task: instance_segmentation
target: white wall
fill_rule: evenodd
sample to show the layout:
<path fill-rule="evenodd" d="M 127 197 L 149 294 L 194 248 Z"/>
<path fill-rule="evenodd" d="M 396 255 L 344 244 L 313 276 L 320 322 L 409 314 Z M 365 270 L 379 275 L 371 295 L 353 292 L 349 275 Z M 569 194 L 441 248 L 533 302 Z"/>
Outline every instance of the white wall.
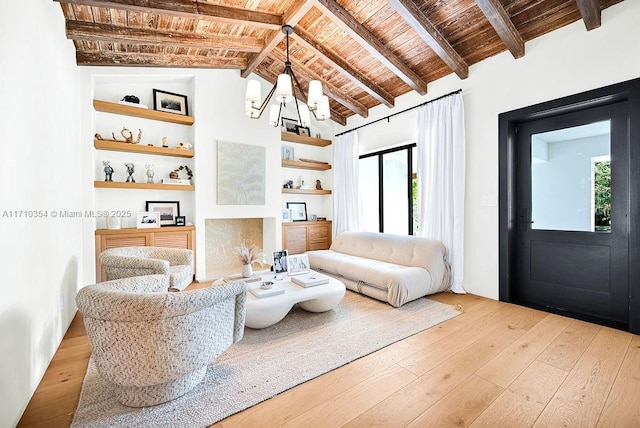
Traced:
<path fill-rule="evenodd" d="M 61 210 L 79 210 L 82 205 L 79 135 L 79 104 L 75 50 L 72 42 L 64 38 L 64 18 L 59 4 L 44 0 L 24 0 L 19 2 L 3 2 L 0 13 L 0 93 L 3 101 L 0 105 L 0 147 L 3 154 L 0 158 L 0 343 L 0 427 L 10 427 L 16 424 L 56 350 L 76 310 L 74 298 L 78 287 L 82 254 L 81 231 L 82 219 L 53 217 L 52 213 Z M 47 212 L 48 217 L 28 218 L 19 210 L 29 210 L 32 216 Z"/>
<path fill-rule="evenodd" d="M 619 82 L 640 77 L 640 49 L 636 46 L 640 36 L 640 1 L 627 0 L 603 11 L 601 28 L 587 32 L 582 20 L 527 43 L 525 57 L 515 61 L 508 51 L 470 67 L 470 77 L 464 80 L 451 75 L 429 84 L 429 94 L 425 96 L 410 93 L 398 98 L 394 110 L 381 106 L 371 109 L 369 118 L 352 117 L 345 130 L 429 100 L 458 89 L 463 89 L 467 143 L 466 155 L 465 242 L 465 263 L 464 286 L 471 293 L 498 299 L 498 117 L 500 113 Z M 415 112 L 392 117 L 390 123 L 384 121 L 360 130 L 361 153 L 374 151 L 380 148 L 415 141 Z"/>

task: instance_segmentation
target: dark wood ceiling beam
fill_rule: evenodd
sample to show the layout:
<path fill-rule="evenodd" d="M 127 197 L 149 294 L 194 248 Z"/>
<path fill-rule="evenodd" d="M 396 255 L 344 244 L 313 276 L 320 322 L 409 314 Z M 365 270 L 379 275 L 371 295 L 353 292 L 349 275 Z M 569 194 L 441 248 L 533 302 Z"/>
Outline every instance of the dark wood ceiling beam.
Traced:
<path fill-rule="evenodd" d="M 262 51 L 256 54 L 252 54 L 248 59 L 246 68 L 241 71 L 241 76 L 245 78 L 249 76 L 268 55 L 281 42 L 285 35 L 282 31 L 278 31 L 266 41 L 265 46 Z M 295 27 L 308 11 L 312 8 L 314 4 L 312 0 L 306 0 L 303 2 L 298 2 L 289 10 L 285 13 L 285 17 L 282 23 Z"/>
<path fill-rule="evenodd" d="M 322 84 L 323 93 L 349 109 L 365 118 L 368 117 L 368 108 L 359 102 L 346 96 L 340 89 L 328 83 L 323 81 Z M 293 58 L 290 58 L 292 64 L 292 68 L 297 78 L 303 77 L 306 81 L 315 80 L 324 80 L 318 74 L 304 67 L 304 65 L 300 63 Z M 278 51 L 273 51 L 271 55 L 273 58 L 284 63 L 286 59 L 284 54 Z M 306 102 L 306 99 L 300 101 Z"/>
<path fill-rule="evenodd" d="M 271 82 L 277 80 L 277 75 L 270 72 L 264 68 L 260 68 L 255 71 L 255 75 L 256 74 L 266 80 Z M 336 111 L 330 106 L 330 110 L 331 120 L 341 125 L 346 126 L 346 117 Z"/>
<path fill-rule="evenodd" d="M 515 59 L 525 56 L 525 46 L 522 37 L 513 23 L 510 17 L 499 0 L 474 0 L 492 26 L 500 38 L 512 54 Z"/>
<path fill-rule="evenodd" d="M 238 57 L 234 58 L 211 57 L 203 56 L 172 55 L 166 54 L 123 53 L 107 52 L 102 51 L 100 52 L 76 52 L 76 61 L 78 65 L 87 66 L 130 66 L 153 67 L 190 68 L 233 69 L 243 69 L 246 65 L 246 59 Z"/>
<path fill-rule="evenodd" d="M 455 50 L 446 39 L 412 0 L 386 0 L 396 11 L 418 34 L 445 63 L 462 79 L 468 78 L 468 66 L 464 60 Z"/>
<path fill-rule="evenodd" d="M 282 25 L 282 16 L 280 15 L 201 2 L 195 2 L 191 0 L 53 0 L 62 3 L 99 7 L 159 14 L 176 17 L 200 19 L 233 24 L 248 25 L 271 29 L 279 29 Z"/>
<path fill-rule="evenodd" d="M 221 49 L 244 52 L 260 52 L 264 46 L 261 40 L 255 38 L 198 34 L 191 32 L 162 31 L 154 29 L 117 26 L 106 24 L 93 23 L 81 21 L 66 20 L 66 34 L 68 39 L 77 40 L 87 40 L 97 42 L 156 45 L 190 48 L 209 49 Z"/>
<path fill-rule="evenodd" d="M 319 43 L 305 30 L 299 26 L 295 30 L 294 37 L 296 41 L 312 52 L 333 68 L 369 94 L 378 101 L 390 108 L 394 106 L 394 98 L 385 90 L 356 69 L 348 64 L 349 63 Z"/>
<path fill-rule="evenodd" d="M 333 22 L 371 53 L 371 55 L 381 62 L 408 85 L 423 96 L 427 91 L 427 86 L 426 82 L 396 55 L 389 49 L 373 34 L 365 27 L 361 24 L 340 5 L 334 0 L 315 0 L 319 9 L 330 18 Z"/>
<path fill-rule="evenodd" d="M 577 4 L 583 20 L 588 31 L 597 28 L 601 26 L 601 12 L 598 0 L 576 0 Z"/>

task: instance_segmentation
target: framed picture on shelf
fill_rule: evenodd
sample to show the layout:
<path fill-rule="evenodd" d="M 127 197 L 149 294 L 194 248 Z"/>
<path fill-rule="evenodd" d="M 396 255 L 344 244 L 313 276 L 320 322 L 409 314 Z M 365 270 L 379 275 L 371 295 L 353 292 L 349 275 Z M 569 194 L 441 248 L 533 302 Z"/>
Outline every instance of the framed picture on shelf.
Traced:
<path fill-rule="evenodd" d="M 138 212 L 136 219 L 136 228 L 155 228 L 160 227 L 160 214 L 157 212 L 150 212 Z"/>
<path fill-rule="evenodd" d="M 273 270 L 275 274 L 287 272 L 287 262 L 288 250 L 282 250 L 280 251 L 275 251 L 272 253 L 273 261 Z"/>
<path fill-rule="evenodd" d="M 298 124 L 297 120 L 292 119 L 283 117 L 281 121 L 282 127 L 284 131 L 296 134 L 298 133 L 297 128 L 298 128 Z"/>
<path fill-rule="evenodd" d="M 282 145 L 281 150 L 282 156 L 282 160 L 294 160 L 294 147 L 289 145 Z"/>
<path fill-rule="evenodd" d="M 310 272 L 310 267 L 308 257 L 305 253 L 301 255 L 296 255 L 288 256 L 287 259 L 288 270 L 287 271 L 290 276 L 293 275 L 308 273 Z"/>
<path fill-rule="evenodd" d="M 188 110 L 187 97 L 188 96 L 155 89 L 153 89 L 153 106 L 154 110 L 183 115 L 188 117 Z"/>
<path fill-rule="evenodd" d="M 297 126 L 297 131 L 298 135 L 306 136 L 310 136 L 310 129 L 309 127 Z"/>
<path fill-rule="evenodd" d="M 185 226 L 186 224 L 186 220 L 185 216 L 176 216 L 176 226 Z"/>
<path fill-rule="evenodd" d="M 146 211 L 158 213 L 159 217 L 159 226 L 176 226 L 176 219 L 180 214 L 180 205 L 179 201 L 146 201 Z"/>
<path fill-rule="evenodd" d="M 291 215 L 292 221 L 307 221 L 307 217 L 306 204 L 305 202 L 287 202 L 287 208 L 291 209 L 292 214 Z"/>
<path fill-rule="evenodd" d="M 282 216 L 281 218 L 282 222 L 291 222 L 292 220 L 292 213 L 291 209 L 282 209 Z"/>

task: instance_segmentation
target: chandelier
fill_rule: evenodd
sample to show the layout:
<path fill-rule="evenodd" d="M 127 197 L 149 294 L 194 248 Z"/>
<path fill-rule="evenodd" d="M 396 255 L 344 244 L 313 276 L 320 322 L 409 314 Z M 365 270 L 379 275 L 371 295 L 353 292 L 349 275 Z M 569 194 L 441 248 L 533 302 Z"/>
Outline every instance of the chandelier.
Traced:
<path fill-rule="evenodd" d="M 322 94 L 322 86 L 320 80 L 310 80 L 309 85 L 309 92 L 307 97 L 293 71 L 289 56 L 289 35 L 295 31 L 291 25 L 284 25 L 281 30 L 286 36 L 286 58 L 284 71 L 277 77 L 277 82 L 270 91 L 265 99 L 261 103 L 261 85 L 259 81 L 252 79 L 248 81 L 245 98 L 245 114 L 254 120 L 260 118 L 274 94 L 278 104 L 270 105 L 269 116 L 269 124 L 275 127 L 279 126 L 283 108 L 288 103 L 294 101 L 299 122 L 303 126 L 309 126 L 311 112 L 317 120 L 322 121 L 330 117 L 330 113 L 328 97 Z M 297 100 L 307 98 L 306 104 Z"/>

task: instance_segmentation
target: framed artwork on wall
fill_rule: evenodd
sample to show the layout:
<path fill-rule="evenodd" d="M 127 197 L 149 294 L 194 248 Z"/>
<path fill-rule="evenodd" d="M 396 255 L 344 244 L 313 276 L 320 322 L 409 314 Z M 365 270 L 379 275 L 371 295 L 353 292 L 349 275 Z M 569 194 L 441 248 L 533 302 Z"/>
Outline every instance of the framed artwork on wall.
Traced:
<path fill-rule="evenodd" d="M 292 214 L 291 215 L 292 221 L 307 221 L 307 217 L 306 202 L 287 202 L 287 208 L 291 209 Z"/>
<path fill-rule="evenodd" d="M 153 89 L 153 106 L 154 110 L 183 115 L 188 116 L 187 96 L 156 89 Z"/>
<path fill-rule="evenodd" d="M 154 212 L 159 214 L 159 226 L 172 226 L 176 225 L 176 220 L 179 215 L 180 217 L 180 205 L 179 201 L 146 201 L 146 211 L 150 212 Z"/>
<path fill-rule="evenodd" d="M 136 219 L 136 228 L 155 228 L 160 227 L 160 212 L 146 212 L 138 212 Z"/>

